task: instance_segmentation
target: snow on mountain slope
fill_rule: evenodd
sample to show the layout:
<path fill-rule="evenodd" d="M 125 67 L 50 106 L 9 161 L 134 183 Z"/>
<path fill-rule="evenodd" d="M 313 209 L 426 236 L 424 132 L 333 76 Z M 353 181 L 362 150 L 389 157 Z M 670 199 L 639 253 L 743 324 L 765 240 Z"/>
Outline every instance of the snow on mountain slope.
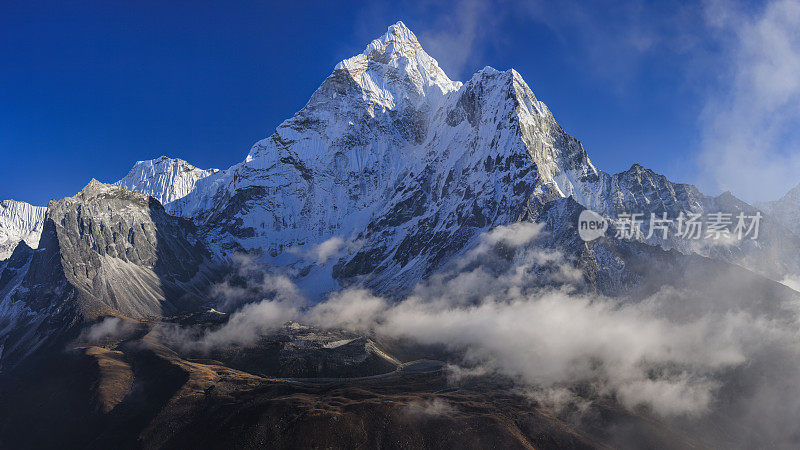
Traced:
<path fill-rule="evenodd" d="M 309 200 L 321 208 L 305 208 L 324 214 L 333 205 L 333 217 L 323 217 L 320 224 L 307 224 L 314 229 L 312 234 L 327 234 L 325 227 L 335 227 L 342 218 L 369 207 L 376 201 L 376 189 L 391 183 L 411 160 L 408 141 L 421 141 L 427 123 L 436 111 L 436 104 L 459 87 L 460 83 L 451 81 L 438 66 L 435 60 L 425 53 L 412 33 L 401 22 L 389 28 L 387 34 L 369 44 L 362 54 L 339 63 L 301 111 L 280 125 L 273 136 L 255 143 L 245 161 L 199 183 L 197 191 L 180 202 L 182 215 L 194 216 L 203 211 L 218 209 L 239 191 L 251 188 L 275 194 L 279 191 L 292 192 L 297 202 L 287 204 L 290 213 L 301 213 L 304 192 L 311 194 Z M 309 192 L 301 185 L 310 183 L 310 171 L 314 171 L 313 192 Z M 327 197 L 322 205 L 319 201 L 323 193 Z M 272 222 L 280 222 L 283 218 L 272 218 Z M 338 200 L 330 206 L 328 200 Z"/>
<path fill-rule="evenodd" d="M 756 203 L 755 206 L 774 217 L 798 236 L 800 236 L 800 184 L 788 192 L 780 199 L 776 201 L 762 202 Z"/>
<path fill-rule="evenodd" d="M 775 223 L 765 223 L 759 241 L 700 248 L 687 241 L 621 241 L 609 236 L 587 245 L 575 232 L 576 219 L 585 206 L 611 217 L 620 212 L 676 212 L 752 211 L 752 207 L 729 194 L 707 197 L 691 185 L 679 184 L 638 165 L 614 176 L 595 169 L 580 141 L 569 135 L 516 71 L 483 68 L 464 83 L 450 80 L 402 23 L 396 23 L 361 54 L 339 63 L 301 110 L 252 147 L 245 160 L 224 171 L 202 171 L 182 161 L 165 158 L 139 163 L 116 187 L 93 182 L 76 196 L 50 203 L 40 251 L 19 247 L 0 308 L 0 318 L 21 317 L 20 307 L 39 319 L 61 314 L 42 326 L 23 322 L 15 328 L 14 342 L 37 342 L 26 335 L 32 329 L 43 336 L 77 319 L 113 313 L 141 319 L 187 311 L 200 304 L 206 257 L 212 254 L 223 258 L 240 249 L 262 254 L 262 261 L 286 269 L 302 287 L 319 294 L 354 282 L 390 295 L 399 295 L 473 247 L 490 228 L 522 221 L 544 222 L 550 235 L 545 244 L 580 269 L 593 289 L 615 295 L 628 293 L 641 284 L 657 286 L 643 278 L 644 266 L 654 261 L 675 272 L 686 268 L 685 254 L 698 253 L 751 268 L 774 279 L 800 272 L 800 239 Z M 172 216 L 147 195 L 160 199 Z M 14 351 L 21 358 L 28 346 Z M 692 256 L 699 266 L 706 259 Z"/>
<path fill-rule="evenodd" d="M 10 200 L 4 200 L 0 202 L 0 260 L 4 260 L 10 257 L 14 249 L 20 241 L 25 241 L 30 248 L 37 248 L 45 216 L 46 208 L 42 207 L 33 206 L 27 203 Z"/>
<path fill-rule="evenodd" d="M 244 162 L 198 182 L 196 190 L 176 203 L 175 210 L 186 216 L 195 217 L 214 230 L 225 248 L 260 248 L 274 255 L 292 246 L 320 242 L 336 234 L 350 239 L 363 232 L 368 224 L 394 210 L 402 216 L 415 211 L 400 211 L 417 206 L 446 207 L 449 215 L 478 208 L 494 208 L 487 201 L 519 210 L 537 182 L 550 184 L 558 192 L 572 193 L 571 179 L 596 172 L 577 141 L 568 137 L 515 71 L 502 72 L 486 67 L 465 85 L 449 79 L 430 56 L 426 54 L 413 34 L 400 21 L 367 47 L 362 54 L 339 63 L 302 110 L 280 125 L 273 135 L 255 144 Z M 518 130 L 526 128 L 535 141 L 534 155 L 546 169 L 537 174 L 528 149 Z M 514 221 L 515 212 L 497 211 L 497 221 Z M 480 219 L 480 229 L 494 222 Z M 425 196 L 415 190 L 424 183 Z M 470 198 L 479 192 L 483 199 Z M 387 221 L 399 225 L 398 218 Z"/>
<path fill-rule="evenodd" d="M 316 246 L 331 239 L 340 239 L 346 244 L 324 269 L 308 266 L 300 271 L 314 278 L 332 277 L 342 284 L 359 280 L 385 291 L 412 285 L 470 246 L 479 234 L 495 226 L 539 216 L 538 210 L 551 201 L 572 197 L 580 204 L 611 217 L 620 212 L 715 212 L 728 207 L 732 212 L 753 209 L 731 196 L 707 197 L 690 185 L 677 184 L 636 164 L 624 173 L 609 175 L 595 168 L 579 140 L 568 134 L 515 70 L 499 71 L 487 66 L 465 83 L 450 80 L 407 27 L 400 21 L 358 55 L 339 63 L 302 109 L 279 126 L 271 136 L 256 143 L 243 162 L 197 181 L 194 191 L 170 204 L 170 212 L 196 220 L 217 255 L 239 250 L 261 250 L 281 266 L 298 262 L 295 249 Z M 780 226 L 767 226 L 763 241 L 717 247 L 682 241 L 660 242 L 657 237 L 649 244 L 710 256 L 749 267 L 775 278 L 800 271 L 800 241 Z"/>
<path fill-rule="evenodd" d="M 194 189 L 196 182 L 218 171 L 218 169 L 202 170 L 180 159 L 163 156 L 156 159 L 137 162 L 126 176 L 114 184 L 129 190 L 143 193 L 158 199 L 169 212 L 170 203 L 185 196 Z"/>

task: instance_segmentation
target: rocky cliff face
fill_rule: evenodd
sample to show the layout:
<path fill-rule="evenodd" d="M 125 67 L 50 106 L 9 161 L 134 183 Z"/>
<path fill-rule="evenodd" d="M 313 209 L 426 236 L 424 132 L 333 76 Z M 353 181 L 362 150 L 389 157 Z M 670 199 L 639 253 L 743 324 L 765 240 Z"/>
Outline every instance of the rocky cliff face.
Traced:
<path fill-rule="evenodd" d="M 19 242 L 24 241 L 28 247 L 35 248 L 37 247 L 43 224 L 46 208 L 33 206 L 27 203 L 10 200 L 2 200 L 0 203 L 0 261 L 9 258 Z"/>
<path fill-rule="evenodd" d="M 6 331 L 3 363 L 8 363 L 56 337 L 70 334 L 72 329 L 85 321 L 108 315 L 142 319 L 196 310 L 202 306 L 202 289 L 208 282 L 206 266 L 208 253 L 190 221 L 169 216 L 158 201 L 149 196 L 92 180 L 78 195 L 49 203 L 39 248 L 34 252 L 15 252 L 12 262 L 17 271 L 8 275 L 17 284 L 6 286 L 1 308 L 9 313 L 3 317 Z M 22 266 L 27 266 L 22 279 L 18 278 Z M 7 265 L 3 273 L 4 279 L 11 265 Z M 27 261 L 25 253 L 33 253 Z"/>

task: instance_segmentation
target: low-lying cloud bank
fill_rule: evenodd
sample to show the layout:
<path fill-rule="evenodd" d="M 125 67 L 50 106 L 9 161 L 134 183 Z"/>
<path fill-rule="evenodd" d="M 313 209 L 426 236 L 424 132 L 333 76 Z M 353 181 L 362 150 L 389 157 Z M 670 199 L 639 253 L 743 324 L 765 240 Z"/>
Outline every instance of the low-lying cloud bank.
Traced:
<path fill-rule="evenodd" d="M 455 361 L 466 373 L 496 373 L 516 380 L 522 390 L 541 404 L 557 408 L 591 401 L 573 394 L 574 386 L 589 386 L 595 397 L 611 396 L 633 411 L 643 407 L 660 416 L 691 420 L 717 416 L 720 420 L 747 425 L 752 436 L 769 436 L 777 443 L 794 442 L 800 427 L 785 420 L 800 415 L 800 340 L 797 304 L 780 305 L 780 318 L 745 307 L 749 300 L 697 296 L 667 288 L 642 301 L 623 301 L 586 293 L 578 288 L 582 274 L 558 252 L 535 247 L 542 228 L 532 223 L 498 228 L 482 237 L 475 249 L 453 264 L 451 269 L 428 279 L 403 300 L 391 301 L 362 288 L 352 288 L 333 293 L 323 302 L 310 306 L 288 278 L 255 270 L 251 260 L 241 260 L 250 284 L 233 288 L 228 283 L 216 292 L 224 297 L 227 289 L 236 303 L 244 290 L 262 300 L 239 307 L 221 328 L 199 334 L 181 329 L 179 339 L 195 350 L 227 345 L 250 345 L 292 320 L 324 328 L 348 330 L 385 338 L 402 339 L 449 348 L 464 360 Z"/>

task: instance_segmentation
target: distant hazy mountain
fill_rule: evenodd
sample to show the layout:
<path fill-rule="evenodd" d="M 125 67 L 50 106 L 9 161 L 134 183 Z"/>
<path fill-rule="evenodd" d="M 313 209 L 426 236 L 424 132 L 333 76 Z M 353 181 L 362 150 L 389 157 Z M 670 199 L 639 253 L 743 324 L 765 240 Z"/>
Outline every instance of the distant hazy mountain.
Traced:
<path fill-rule="evenodd" d="M 756 203 L 756 206 L 779 221 L 785 226 L 800 237 L 800 184 L 785 194 L 781 199 L 774 201 Z"/>

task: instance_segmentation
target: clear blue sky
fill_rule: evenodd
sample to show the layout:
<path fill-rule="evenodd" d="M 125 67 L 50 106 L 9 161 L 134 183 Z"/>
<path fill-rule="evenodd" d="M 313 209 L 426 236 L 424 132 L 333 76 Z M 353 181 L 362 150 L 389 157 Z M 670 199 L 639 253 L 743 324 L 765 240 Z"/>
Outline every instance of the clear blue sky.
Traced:
<path fill-rule="evenodd" d="M 563 1 L 557 5 L 467 1 L 441 7 L 438 2 L 341 3 L 337 2 L 75 1 L 4 1 L 0 10 L 0 196 L 43 205 L 50 199 L 74 194 L 93 177 L 110 183 L 124 176 L 135 161 L 164 155 L 182 158 L 200 167 L 226 168 L 242 160 L 254 142 L 270 134 L 277 125 L 301 107 L 338 61 L 361 52 L 370 40 L 384 33 L 388 25 L 402 19 L 452 78 L 465 80 L 486 64 L 499 69 L 516 68 L 569 132 L 582 140 L 596 166 L 611 173 L 626 170 L 634 161 L 683 182 L 697 182 L 710 168 L 699 166 L 698 155 L 707 155 L 721 113 L 740 107 L 725 100 L 739 88 L 746 51 L 737 29 L 768 17 L 769 4 L 738 4 L 730 15 L 713 4 L 582 2 Z M 786 150 L 786 133 L 779 133 L 774 140 Z M 800 181 L 800 174 L 793 183 L 786 179 L 774 192 Z M 722 124 L 734 128 L 738 115 Z M 710 191 L 724 186 L 708 183 Z"/>

